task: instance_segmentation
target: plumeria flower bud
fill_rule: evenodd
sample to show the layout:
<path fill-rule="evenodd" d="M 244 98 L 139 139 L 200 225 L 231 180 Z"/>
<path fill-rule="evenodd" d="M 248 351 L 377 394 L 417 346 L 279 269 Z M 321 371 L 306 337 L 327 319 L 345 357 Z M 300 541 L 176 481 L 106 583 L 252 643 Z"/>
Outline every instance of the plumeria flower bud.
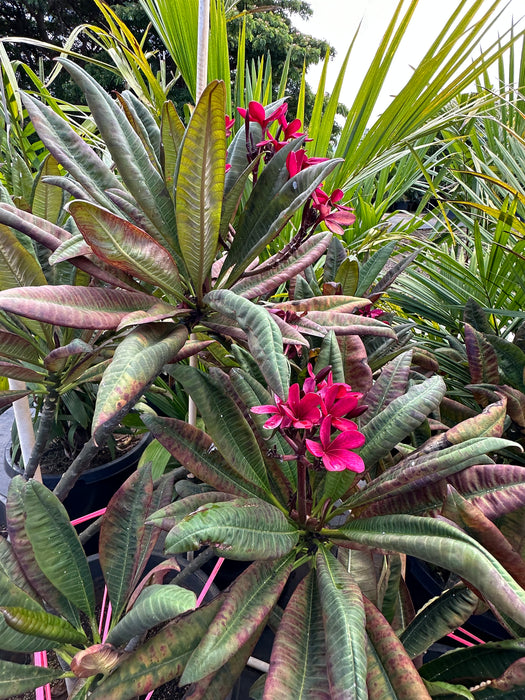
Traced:
<path fill-rule="evenodd" d="M 79 651 L 73 658 L 70 665 L 71 671 L 79 678 L 87 678 L 101 673 L 108 674 L 118 663 L 122 653 L 109 643 L 93 645 L 86 649 Z"/>

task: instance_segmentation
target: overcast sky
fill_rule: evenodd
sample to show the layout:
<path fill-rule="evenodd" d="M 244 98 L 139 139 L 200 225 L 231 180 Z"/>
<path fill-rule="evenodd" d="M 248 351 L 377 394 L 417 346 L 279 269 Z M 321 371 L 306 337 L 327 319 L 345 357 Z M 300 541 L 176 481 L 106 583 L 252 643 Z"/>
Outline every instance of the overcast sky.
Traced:
<path fill-rule="evenodd" d="M 330 64 L 328 75 L 328 89 L 332 88 L 340 66 L 360 21 L 362 25 L 347 70 L 341 100 L 344 104 L 350 104 L 356 91 L 397 5 L 397 0 L 308 0 L 315 14 L 306 22 L 295 16 L 294 25 L 302 31 L 329 42 L 337 50 L 337 56 Z M 420 0 L 403 43 L 400 47 L 378 107 L 380 113 L 388 103 L 389 95 L 394 94 L 403 86 L 410 74 L 410 66 L 415 65 L 458 4 L 457 0 Z M 525 0 L 511 0 L 489 37 L 493 40 L 509 28 L 513 18 L 516 22 L 525 15 Z M 321 69 L 320 65 L 309 70 L 308 81 L 314 91 L 317 86 Z M 521 19 L 517 28 L 524 28 L 525 20 Z M 489 8 L 492 1 L 486 0 L 484 7 Z M 489 38 L 482 43 L 485 47 L 489 45 Z M 410 3 L 406 0 L 405 7 Z"/>

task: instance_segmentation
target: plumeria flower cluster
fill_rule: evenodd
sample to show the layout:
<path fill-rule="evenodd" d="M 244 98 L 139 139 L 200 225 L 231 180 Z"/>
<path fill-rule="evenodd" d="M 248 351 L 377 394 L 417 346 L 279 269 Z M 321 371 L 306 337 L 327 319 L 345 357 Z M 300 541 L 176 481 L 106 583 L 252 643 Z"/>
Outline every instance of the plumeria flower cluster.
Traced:
<path fill-rule="evenodd" d="M 262 103 L 251 101 L 247 109 L 237 108 L 239 113 L 245 120 L 248 158 L 252 160 L 262 151 L 265 155 L 266 162 L 290 141 L 303 136 L 300 119 L 295 119 L 290 122 L 286 120 L 288 105 L 284 102 L 268 115 Z M 298 238 L 303 241 L 308 232 L 313 232 L 322 221 L 332 233 L 342 235 L 345 227 L 352 225 L 356 217 L 348 206 L 341 204 L 344 194 L 342 190 L 336 189 L 329 195 L 323 190 L 322 185 L 315 190 L 303 211 L 303 217 Z M 303 170 L 328 158 L 308 157 L 303 148 L 290 152 L 287 158 L 286 166 L 291 179 Z M 255 144 L 252 142 L 249 127 L 249 123 L 258 123 L 262 132 L 262 140 Z M 226 116 L 226 133 L 230 136 L 233 119 Z M 277 122 L 278 126 L 275 136 L 271 132 L 271 126 Z"/>
<path fill-rule="evenodd" d="M 357 424 L 351 419 L 361 414 L 367 407 L 359 404 L 362 394 L 358 392 L 354 392 L 348 384 L 341 382 L 334 382 L 331 368 L 325 368 L 315 375 L 309 363 L 307 376 L 301 389 L 297 383 L 290 387 L 286 402 L 275 395 L 275 404 L 256 406 L 251 409 L 254 414 L 270 414 L 263 427 L 270 429 L 278 429 L 295 451 L 297 459 L 304 459 L 307 451 L 314 459 L 309 463 L 311 467 L 323 466 L 330 471 L 341 471 L 345 469 L 360 473 L 364 471 L 365 466 L 360 456 L 353 451 L 361 447 L 365 441 L 364 435 L 359 432 Z"/>

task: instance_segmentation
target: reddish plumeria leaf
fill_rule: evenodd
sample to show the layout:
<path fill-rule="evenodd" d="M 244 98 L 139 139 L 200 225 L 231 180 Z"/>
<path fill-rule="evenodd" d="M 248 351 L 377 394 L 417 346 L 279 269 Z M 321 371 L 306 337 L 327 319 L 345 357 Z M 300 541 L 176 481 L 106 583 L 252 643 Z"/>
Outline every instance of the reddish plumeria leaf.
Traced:
<path fill-rule="evenodd" d="M 368 694 L 366 686 L 365 617 L 362 594 L 359 588 L 339 561 L 324 547 L 319 549 L 316 559 L 318 584 L 326 642 L 326 662 L 330 691 L 330 698 L 341 700 L 348 698 L 367 700 Z"/>
<path fill-rule="evenodd" d="M 378 319 L 371 318 L 350 313 L 342 312 L 338 310 L 320 311 L 309 311 L 307 315 L 307 319 L 324 327 L 333 330 L 336 334 L 347 335 L 369 335 L 392 338 L 396 339 L 396 334 L 391 327 Z"/>
<path fill-rule="evenodd" d="M 0 376 L 14 379 L 26 382 L 37 383 L 42 382 L 47 376 L 43 373 L 37 372 L 29 368 L 18 365 L 13 363 L 0 361 Z"/>
<path fill-rule="evenodd" d="M 180 420 L 171 418 L 162 418 L 144 414 L 143 419 L 146 426 L 157 440 L 186 468 L 197 477 L 219 491 L 224 491 L 235 496 L 257 496 L 266 499 L 265 491 L 258 485 L 249 481 L 246 474 L 241 475 L 229 465 L 218 451 L 211 438 L 203 431 Z"/>
<path fill-rule="evenodd" d="M 71 233 L 45 220 L 23 211 L 9 205 L 0 204 L 0 223 L 4 223 L 23 233 L 52 251 L 56 250 L 65 242 L 71 240 Z M 132 291 L 137 287 L 132 278 L 116 270 L 112 271 L 84 257 L 74 257 L 71 261 L 76 267 L 97 279 L 116 286 Z M 19 286 L 44 284 L 44 279 L 39 280 L 19 282 Z M 39 265 L 37 274 L 42 275 Z M 6 231 L 2 234 L 5 238 Z"/>
<path fill-rule="evenodd" d="M 503 434 L 506 411 L 507 400 L 504 396 L 496 403 L 492 403 L 483 410 L 481 414 L 468 419 L 460 423 L 447 431 L 446 436 L 447 441 L 453 444 L 458 444 L 474 437 L 499 437 Z"/>
<path fill-rule="evenodd" d="M 250 275 L 242 278 L 231 287 L 232 291 L 246 298 L 251 299 L 269 294 L 283 283 L 289 280 L 317 261 L 326 250 L 333 235 L 325 232 L 314 235 L 306 241 L 293 253 L 281 262 L 282 251 L 269 258 L 260 265 L 262 272 L 257 272 L 257 267 L 250 271 Z"/>
<path fill-rule="evenodd" d="M 142 293 L 106 288 L 83 287 L 63 285 L 24 287 L 0 291 L 0 309 L 39 321 L 68 327 L 99 330 L 114 329 L 127 314 L 133 311 L 149 309 L 155 302 L 155 298 Z"/>
<path fill-rule="evenodd" d="M 222 667 L 252 636 L 268 617 L 279 597 L 292 569 L 296 553 L 292 553 L 279 560 L 256 562 L 240 575 L 229 589 L 228 595 L 201 642 L 190 658 L 181 678 L 181 684 L 196 682 Z"/>
<path fill-rule="evenodd" d="M 491 681 L 490 686 L 498 691 L 512 691 L 518 689 L 523 689 L 525 686 L 525 659 L 519 659 L 510 665 L 504 673 L 499 677 Z"/>
<path fill-rule="evenodd" d="M 391 513 L 404 513 L 416 515 L 430 514 L 434 515 L 440 512 L 446 496 L 446 488 L 448 483 L 476 506 L 491 520 L 495 519 L 525 504 L 525 467 L 498 464 L 472 465 L 462 471 L 435 482 L 422 485 L 416 483 L 409 491 L 383 498 L 367 507 L 361 513 L 361 517 L 370 517 L 374 515 L 385 515 Z"/>
<path fill-rule="evenodd" d="M 179 677 L 192 653 L 208 630 L 223 601 L 222 595 L 207 605 L 203 606 L 192 612 L 184 614 L 165 626 L 155 635 L 140 645 L 137 650 L 124 657 L 119 665 L 111 675 L 93 691 L 90 700 L 127 700 L 144 695 L 173 679 Z"/>
<path fill-rule="evenodd" d="M 466 322 L 464 326 L 465 340 L 465 348 L 467 355 L 472 383 L 478 384 L 482 383 L 499 384 L 499 372 L 497 355 L 494 349 L 490 343 L 483 335 Z"/>
<path fill-rule="evenodd" d="M 384 617 L 370 601 L 364 598 L 364 607 L 366 615 L 367 647 L 368 662 L 367 685 L 370 700 L 430 700 L 430 696 L 418 672 L 399 639 Z"/>
<path fill-rule="evenodd" d="M 146 465 L 131 476 L 119 489 L 110 501 L 103 517 L 100 533 L 100 561 L 112 606 L 115 619 L 119 617 L 125 607 L 128 598 L 142 572 L 142 567 L 144 558 L 141 550 L 151 528 L 145 524 L 146 517 L 150 514 L 153 497 L 153 483 L 151 477 L 151 467 Z"/>
<path fill-rule="evenodd" d="M 441 480 L 466 468 L 480 463 L 480 456 L 493 451 L 507 447 L 516 446 L 516 443 L 500 438 L 474 438 L 462 443 L 434 452 L 416 457 L 410 455 L 370 482 L 361 492 L 351 499 L 352 507 L 370 504 L 390 495 L 396 495 L 410 491 L 415 488 L 425 488 L 430 484 Z"/>
<path fill-rule="evenodd" d="M 20 336 L 0 328 L 0 355 L 12 359 L 38 365 L 40 364 L 40 354 L 32 343 Z"/>
<path fill-rule="evenodd" d="M 521 586 L 525 587 L 525 563 L 519 554 L 514 549 L 498 528 L 485 516 L 481 510 L 461 496 L 453 487 L 447 486 L 447 497 L 442 512 L 443 516 L 455 522 L 485 547 L 506 569 Z"/>
<path fill-rule="evenodd" d="M 178 309 L 174 306 L 163 301 L 159 300 L 152 305 L 147 311 L 140 310 L 127 314 L 121 321 L 117 328 L 118 331 L 130 326 L 142 325 L 165 320 L 169 318 L 175 320 L 180 317 L 188 315 L 188 309 Z"/>
<path fill-rule="evenodd" d="M 353 391 L 357 391 L 365 395 L 369 392 L 373 384 L 372 371 L 368 363 L 368 356 L 363 342 L 359 336 L 344 335 L 337 338 L 343 362 L 344 372 L 344 381 L 351 386 Z M 368 410 L 364 416 L 365 420 L 368 415 Z M 363 400 L 363 404 L 368 405 L 368 402 Z"/>
<path fill-rule="evenodd" d="M 467 385 L 466 387 L 473 395 L 477 402 L 481 405 L 486 405 L 490 402 L 497 401 L 503 394 L 507 401 L 507 413 L 511 419 L 521 428 L 525 428 L 525 394 L 519 390 L 507 385 Z"/>
<path fill-rule="evenodd" d="M 324 628 L 318 588 L 314 571 L 311 572 L 300 582 L 286 607 L 273 645 L 269 671 L 265 682 L 263 700 L 331 700 L 327 671 Z"/>
<path fill-rule="evenodd" d="M 83 236 L 98 258 L 130 275 L 161 288 L 177 297 L 183 295 L 177 267 L 168 250 L 155 241 L 150 235 L 130 222 L 95 204 L 76 200 L 69 204 L 68 208 Z"/>
<path fill-rule="evenodd" d="M 15 401 L 28 395 L 31 391 L 8 390 L 0 391 L 0 409 L 4 408 L 11 405 Z"/>
<path fill-rule="evenodd" d="M 336 311 L 339 313 L 346 313 L 350 314 L 361 308 L 364 308 L 370 305 L 370 300 L 365 298 L 340 295 L 327 295 L 283 302 L 273 305 L 277 308 L 279 308 L 285 311 L 292 311 L 296 313 L 307 312 L 316 312 Z"/>
<path fill-rule="evenodd" d="M 440 416 L 442 421 L 449 426 L 454 426 L 462 421 L 477 415 L 477 411 L 449 398 L 445 396 L 440 405 Z M 486 405 L 490 402 L 488 401 L 480 405 Z M 498 397 L 494 395 L 496 401 Z"/>
<path fill-rule="evenodd" d="M 188 334 L 186 326 L 182 325 L 175 326 L 170 323 L 158 323 L 138 326 L 118 345 L 110 365 L 104 374 L 99 387 L 92 424 L 92 434 L 95 435 L 98 429 L 109 420 L 116 420 L 133 406 L 162 369 L 179 351 L 187 340 Z"/>
<path fill-rule="evenodd" d="M 412 351 L 410 350 L 399 355 L 384 366 L 379 377 L 363 399 L 363 403 L 367 405 L 368 409 L 362 419 L 362 424 L 367 423 L 375 416 L 379 414 L 385 407 L 395 399 L 405 394 L 409 377 L 412 358 Z"/>
<path fill-rule="evenodd" d="M 224 123 L 225 87 L 223 81 L 213 81 L 204 90 L 193 112 L 184 137 L 178 159 L 178 175 L 175 196 L 175 207 L 178 239 L 182 255 L 198 300 L 202 298 L 204 286 L 217 252 L 224 186 L 226 147 Z"/>
<path fill-rule="evenodd" d="M 264 629 L 264 623 L 262 623 L 249 640 L 239 649 L 237 653 L 222 666 L 219 670 L 212 674 L 193 684 L 190 689 L 185 695 L 185 700 L 215 700 L 227 697 L 234 686 L 237 679 L 245 669 L 247 663 L 258 640 Z"/>

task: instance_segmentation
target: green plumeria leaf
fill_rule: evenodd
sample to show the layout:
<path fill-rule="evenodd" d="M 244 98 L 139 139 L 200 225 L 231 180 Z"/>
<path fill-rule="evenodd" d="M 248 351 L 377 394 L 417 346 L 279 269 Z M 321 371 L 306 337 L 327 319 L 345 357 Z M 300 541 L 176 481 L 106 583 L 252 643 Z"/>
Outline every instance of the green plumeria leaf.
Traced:
<path fill-rule="evenodd" d="M 162 107 L 161 124 L 161 158 L 163 166 L 165 180 L 168 186 L 172 185 L 179 151 L 184 137 L 185 129 L 175 107 L 171 101 L 165 101 Z"/>
<path fill-rule="evenodd" d="M 219 380 L 194 368 L 186 366 L 176 366 L 172 372 L 173 376 L 182 383 L 183 387 L 193 399 L 206 425 L 207 430 L 214 444 L 231 468 L 243 479 L 254 484 L 264 491 L 269 489 L 268 478 L 263 457 L 252 430 L 238 407 Z"/>
<path fill-rule="evenodd" d="M 323 620 L 319 592 L 314 571 L 311 571 L 298 585 L 285 609 L 273 646 L 269 672 L 265 681 L 263 700 L 331 700 L 329 685 L 326 664 L 326 656 Z"/>
<path fill-rule="evenodd" d="M 255 645 L 263 631 L 264 627 L 264 622 L 260 627 L 256 629 L 252 636 L 220 669 L 206 677 L 196 683 L 192 684 L 191 689 L 186 694 L 185 700 L 215 700 L 219 697 L 227 697 L 232 690 L 238 678 L 245 669 Z"/>
<path fill-rule="evenodd" d="M 362 431 L 366 439 L 365 445 L 360 449 L 360 454 L 368 468 L 372 466 L 380 459 L 388 454 L 392 448 L 413 430 L 421 425 L 427 416 L 438 407 L 446 389 L 445 383 L 441 377 L 437 376 L 412 387 L 406 394 L 395 399 L 380 413 L 364 426 Z"/>
<path fill-rule="evenodd" d="M 331 533 L 332 538 L 344 546 L 344 540 L 339 541 L 339 533 L 343 534 L 344 539 L 374 548 L 390 551 L 396 551 L 419 558 L 454 572 L 472 584 L 504 614 L 512 617 L 519 624 L 525 627 L 525 591 L 518 585 L 493 556 L 488 553 L 478 542 L 453 526 L 433 519 L 406 515 L 393 515 L 352 520 L 336 532 Z"/>
<path fill-rule="evenodd" d="M 332 373 L 334 382 L 345 382 L 344 368 L 340 349 L 334 332 L 330 331 L 325 337 L 322 342 L 319 354 L 316 361 L 315 368 L 316 373 L 326 367 L 330 366 Z"/>
<path fill-rule="evenodd" d="M 111 631 L 106 641 L 115 646 L 121 645 L 138 635 L 142 634 L 153 627 L 177 616 L 182 613 L 195 608 L 196 596 L 193 592 L 179 586 L 155 584 L 147 587 L 139 597 L 133 607 L 118 623 Z"/>
<path fill-rule="evenodd" d="M 413 353 L 410 350 L 399 355 L 384 366 L 379 376 L 363 401 L 368 406 L 368 410 L 363 414 L 362 425 L 369 422 L 372 418 L 376 416 L 390 403 L 395 399 L 405 394 L 409 377 Z"/>
<path fill-rule="evenodd" d="M 59 58 L 58 60 L 67 70 L 75 81 L 83 91 L 94 119 L 117 167 L 129 191 L 140 205 L 146 215 L 159 231 L 157 241 L 168 248 L 172 254 L 178 253 L 174 234 L 176 227 L 173 203 L 160 172 L 150 160 L 148 153 L 138 135 L 133 129 L 124 112 L 105 90 L 84 70 L 67 59 Z M 118 182 L 111 187 L 119 187 Z"/>
<path fill-rule="evenodd" d="M 234 319 L 247 334 L 249 348 L 268 384 L 275 393 L 284 399 L 288 393 L 290 368 L 287 360 L 283 352 L 283 344 L 281 332 L 274 320 L 267 310 L 228 290 L 216 290 L 207 294 L 204 300 L 215 310 Z"/>
<path fill-rule="evenodd" d="M 223 82 L 215 81 L 206 87 L 196 106 L 186 131 L 180 154 L 176 193 L 176 216 L 179 245 L 189 274 L 193 282 L 196 295 L 201 298 L 204 282 L 209 273 L 216 255 L 219 233 L 225 173 L 225 157 L 226 147 L 224 121 L 225 99 L 225 88 Z"/>
<path fill-rule="evenodd" d="M 4 618 L 0 614 L 0 649 L 9 651 L 32 652 L 44 649 L 49 649 L 56 646 L 51 639 L 44 640 L 40 637 L 31 636 L 31 635 L 17 631 L 8 625 Z M 33 612 L 38 611 L 43 613 L 43 608 L 23 589 L 11 581 L 6 574 L 0 572 L 0 599 L 5 607 L 20 607 Z"/>
<path fill-rule="evenodd" d="M 368 698 L 366 683 L 365 616 L 362 595 L 357 585 L 343 567 L 331 553 L 322 547 L 316 558 L 318 582 L 326 640 L 326 659 L 330 690 L 330 697 L 351 697 L 364 700 Z"/>
<path fill-rule="evenodd" d="M 92 426 L 93 435 L 108 420 L 114 420 L 134 405 L 165 364 L 169 362 L 185 344 L 188 334 L 185 326 L 161 323 L 142 325 L 128 335 L 117 347 L 111 364 L 104 374 L 98 392 Z"/>
<path fill-rule="evenodd" d="M 259 485 L 259 479 L 255 476 L 256 483 L 249 481 L 246 475 L 249 471 L 242 475 L 230 466 L 218 451 L 211 438 L 201 430 L 177 419 L 167 418 L 162 418 L 144 414 L 143 419 L 146 426 L 165 448 L 186 468 L 200 479 L 220 491 L 224 491 L 235 496 L 256 496 L 267 499 L 265 488 Z"/>
<path fill-rule="evenodd" d="M 198 681 L 220 668 L 245 644 L 268 617 L 281 593 L 291 571 L 295 557 L 295 552 L 283 558 L 272 561 L 257 561 L 239 576 L 229 590 L 228 595 L 208 629 L 201 642 L 188 661 L 180 682 L 184 684 Z"/>
<path fill-rule="evenodd" d="M 445 591 L 421 610 L 399 637 L 408 655 L 413 658 L 425 652 L 435 642 L 464 624 L 475 611 L 479 603 L 479 599 L 470 589 L 463 586 L 456 586 Z"/>
<path fill-rule="evenodd" d="M 208 491 L 191 495 L 173 502 L 152 514 L 148 519 L 148 523 L 153 524 L 163 530 L 168 531 L 170 530 L 187 516 L 202 507 L 212 503 L 227 501 L 231 501 L 234 497 L 230 494 L 213 491 Z"/>
<path fill-rule="evenodd" d="M 288 554 L 298 541 L 299 537 L 298 528 L 288 520 L 281 510 L 258 499 L 235 499 L 230 501 L 210 503 L 202 506 L 175 525 L 166 537 L 165 547 L 168 554 L 196 550 L 205 545 L 211 545 L 218 554 L 227 558 L 250 561 L 280 558 Z"/>
<path fill-rule="evenodd" d="M 39 595 L 44 600 L 76 626 L 80 625 L 80 621 L 77 608 L 55 587 L 39 566 L 26 526 L 27 505 L 25 499 L 27 483 L 22 476 L 14 476 L 9 485 L 6 507 L 8 533 L 13 552 L 31 586 Z M 14 604 L 30 607 L 27 602 Z M 50 545 L 47 541 L 44 555 Z M 26 591 L 31 595 L 31 590 L 23 586 Z"/>
<path fill-rule="evenodd" d="M 490 642 L 472 647 L 454 650 L 434 660 L 423 665 L 420 669 L 421 676 L 427 681 L 444 681 L 450 683 L 463 684 L 470 687 L 502 675 L 511 664 L 525 657 L 525 640 L 506 640 L 499 642 Z"/>
<path fill-rule="evenodd" d="M 84 633 L 77 630 L 68 622 L 61 618 L 41 610 L 28 609 L 20 607 L 2 606 L 0 612 L 9 626 L 15 630 L 21 633 L 39 637 L 62 643 L 81 645 L 88 643 L 88 639 Z"/>
<path fill-rule="evenodd" d="M 365 599 L 364 604 L 366 615 L 367 649 L 368 657 L 368 669 L 366 681 L 370 700 L 431 700 L 422 680 L 398 637 L 379 610 L 369 601 Z"/>
<path fill-rule="evenodd" d="M 23 95 L 24 105 L 39 136 L 46 147 L 54 157 L 82 186 L 95 200 L 104 205 L 108 203 L 104 191 L 111 188 L 118 188 L 121 184 L 112 172 L 78 134 L 72 129 L 64 118 L 42 103 L 29 95 Z"/>
<path fill-rule="evenodd" d="M 25 526 L 39 566 L 44 574 L 63 595 L 77 607 L 89 616 L 94 616 L 95 598 L 92 578 L 87 560 L 75 530 L 71 525 L 69 517 L 64 507 L 52 492 L 37 481 L 31 480 L 26 485 L 24 497 L 26 512 Z"/>
<path fill-rule="evenodd" d="M 145 231 L 126 220 L 93 203 L 77 200 L 70 202 L 67 206 L 85 240 L 100 260 L 118 268 L 126 273 L 162 289 L 180 299 L 182 295 L 182 288 L 177 267 L 174 260 L 168 251 L 158 243 Z"/>
<path fill-rule="evenodd" d="M 63 671 L 54 669 L 37 667 L 30 665 L 18 664 L 3 660 L 0 666 L 0 698 L 4 700 L 8 700 L 14 696 L 23 693 L 34 690 L 39 687 L 47 684 L 58 678 L 62 675 Z"/>
<path fill-rule="evenodd" d="M 63 201 L 63 193 L 61 189 L 55 186 L 46 183 L 43 179 L 47 176 L 60 176 L 60 170 L 57 162 L 50 153 L 44 160 L 35 183 L 31 210 L 34 215 L 42 218 L 54 223 L 56 223 L 61 212 Z"/>

